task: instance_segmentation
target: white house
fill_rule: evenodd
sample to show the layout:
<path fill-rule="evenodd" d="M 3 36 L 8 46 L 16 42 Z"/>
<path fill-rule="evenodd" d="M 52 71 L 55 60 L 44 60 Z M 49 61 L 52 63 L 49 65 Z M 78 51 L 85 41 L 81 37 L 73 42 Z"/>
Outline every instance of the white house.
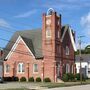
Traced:
<path fill-rule="evenodd" d="M 90 54 L 82 54 L 82 62 L 81 60 L 82 73 L 89 78 L 90 78 Z M 80 56 L 78 55 L 76 55 L 75 60 L 76 68 L 78 70 L 76 70 L 78 74 L 80 71 Z"/>

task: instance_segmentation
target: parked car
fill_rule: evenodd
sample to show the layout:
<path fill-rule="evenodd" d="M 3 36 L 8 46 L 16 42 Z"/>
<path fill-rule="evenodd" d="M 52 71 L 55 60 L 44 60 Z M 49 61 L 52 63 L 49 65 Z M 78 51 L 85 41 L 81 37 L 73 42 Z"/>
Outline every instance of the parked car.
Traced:
<path fill-rule="evenodd" d="M 0 83 L 3 83 L 3 79 L 4 78 L 0 77 Z"/>

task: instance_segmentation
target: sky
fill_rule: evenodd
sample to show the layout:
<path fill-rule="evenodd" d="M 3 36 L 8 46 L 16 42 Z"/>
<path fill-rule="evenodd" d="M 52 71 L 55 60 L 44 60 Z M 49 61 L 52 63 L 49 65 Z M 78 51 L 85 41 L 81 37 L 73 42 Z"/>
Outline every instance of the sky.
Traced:
<path fill-rule="evenodd" d="M 78 37 L 81 36 L 85 36 L 81 39 L 82 41 L 82 48 L 90 44 L 90 0 L 0 0 L 0 47 L 5 47 L 8 42 L 8 41 L 14 33 L 15 32 L 19 30 L 29 30 L 39 28 L 43 27 L 42 26 L 42 14 L 48 12 L 46 11 L 50 8 L 53 8 L 56 12 L 62 15 L 62 25 L 69 24 L 71 27 L 75 32 L 76 38 L 76 44 L 78 49 Z M 4 39 L 6 40 L 1 40 Z"/>

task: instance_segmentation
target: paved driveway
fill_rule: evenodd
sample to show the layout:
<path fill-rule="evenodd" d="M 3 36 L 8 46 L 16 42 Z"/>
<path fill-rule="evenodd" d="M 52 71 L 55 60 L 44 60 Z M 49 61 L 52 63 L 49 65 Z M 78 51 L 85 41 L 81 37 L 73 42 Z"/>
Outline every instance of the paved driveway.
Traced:
<path fill-rule="evenodd" d="M 90 85 L 83 85 L 81 86 L 77 86 L 67 87 L 63 87 L 50 89 L 43 89 L 46 90 L 90 90 Z"/>

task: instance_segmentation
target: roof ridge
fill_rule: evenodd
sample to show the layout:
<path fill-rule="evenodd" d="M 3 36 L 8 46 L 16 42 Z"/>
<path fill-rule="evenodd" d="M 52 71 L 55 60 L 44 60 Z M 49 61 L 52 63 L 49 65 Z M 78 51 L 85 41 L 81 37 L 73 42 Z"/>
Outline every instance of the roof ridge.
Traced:
<path fill-rule="evenodd" d="M 35 28 L 37 29 L 32 29 L 20 30 L 19 30 L 14 33 L 18 32 L 29 31 L 40 31 L 42 29 L 40 28 Z"/>

